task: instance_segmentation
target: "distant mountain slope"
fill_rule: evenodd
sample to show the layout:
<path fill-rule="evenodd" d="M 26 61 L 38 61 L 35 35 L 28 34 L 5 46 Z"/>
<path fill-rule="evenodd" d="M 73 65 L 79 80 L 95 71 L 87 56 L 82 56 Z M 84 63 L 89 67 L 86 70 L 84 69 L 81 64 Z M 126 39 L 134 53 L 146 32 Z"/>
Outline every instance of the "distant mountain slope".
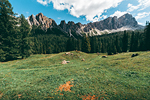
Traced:
<path fill-rule="evenodd" d="M 45 16 L 41 13 L 40 13 L 35 16 L 31 15 L 30 17 L 29 15 L 28 21 L 29 25 L 37 25 L 37 26 L 41 25 L 42 27 L 42 29 L 47 30 L 49 28 L 55 28 L 59 29 L 64 32 L 67 33 L 69 33 L 70 36 L 74 36 L 72 34 L 72 32 L 75 32 L 76 34 L 76 36 L 82 36 L 82 33 L 89 33 L 89 35 L 102 35 L 102 34 L 115 32 L 127 30 L 131 30 L 144 29 L 144 26 L 138 25 L 138 24 L 135 18 L 130 14 L 128 14 L 128 13 L 118 18 L 116 16 L 112 17 L 108 17 L 108 18 L 101 21 L 96 22 L 92 23 L 89 23 L 85 25 L 83 25 L 80 23 L 76 23 L 76 24 L 72 21 L 68 21 L 70 22 L 66 23 L 65 20 L 62 20 L 58 26 L 55 21 L 52 19 Z"/>

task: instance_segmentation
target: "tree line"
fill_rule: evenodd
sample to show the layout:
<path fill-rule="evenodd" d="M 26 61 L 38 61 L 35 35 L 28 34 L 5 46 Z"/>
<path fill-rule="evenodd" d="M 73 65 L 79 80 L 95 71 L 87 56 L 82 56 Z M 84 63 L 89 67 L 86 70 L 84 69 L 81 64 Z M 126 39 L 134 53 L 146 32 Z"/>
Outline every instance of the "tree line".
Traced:
<path fill-rule="evenodd" d="M 128 52 L 143 51 L 150 50 L 150 23 L 146 21 L 146 28 L 142 31 L 128 31 L 118 32 L 110 34 L 106 34 L 99 36 L 89 36 L 83 35 L 83 37 L 80 37 L 76 36 L 76 38 L 72 37 L 58 29 L 54 28 L 50 28 L 45 31 L 41 29 L 41 26 L 34 26 L 30 27 L 27 21 L 24 16 L 25 15 L 21 15 L 18 19 L 15 15 L 12 7 L 8 0 L 1 0 L 0 3 L 0 56 L 0 61 L 7 61 L 22 58 L 22 59 L 28 57 L 32 54 L 47 54 L 56 53 L 75 50 L 81 51 L 89 53 L 107 53 L 110 55 L 123 52 Z M 75 32 L 71 31 L 72 34 L 75 34 Z"/>

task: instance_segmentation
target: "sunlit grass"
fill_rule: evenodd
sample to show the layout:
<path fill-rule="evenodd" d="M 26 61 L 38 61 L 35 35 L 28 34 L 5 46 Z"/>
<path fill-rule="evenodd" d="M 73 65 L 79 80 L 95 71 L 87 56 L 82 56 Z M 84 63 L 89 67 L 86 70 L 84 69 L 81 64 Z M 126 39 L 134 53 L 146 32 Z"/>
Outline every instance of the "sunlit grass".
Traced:
<path fill-rule="evenodd" d="M 109 99 L 115 100 L 120 99 L 127 99 L 132 100 L 139 99 L 139 100 L 143 99 L 147 100 L 150 99 L 150 52 L 135 52 L 140 54 L 139 56 L 131 58 L 132 53 L 123 53 L 110 56 L 107 58 L 103 58 L 100 56 L 106 54 L 100 54 L 99 57 L 96 53 L 94 54 L 87 54 L 82 52 L 78 52 L 72 51 L 73 55 L 65 55 L 65 53 L 53 54 L 43 54 L 33 55 L 26 59 L 6 62 L 0 62 L 0 99 L 4 100 L 15 99 L 38 99 L 36 100 L 45 99 L 51 99 L 58 100 L 56 99 L 73 100 L 77 100 L 87 98 Z M 71 87 L 71 91 L 57 91 L 59 87 L 69 81 L 72 81 L 73 78 L 73 83 L 70 84 L 74 86 Z M 64 60 L 70 61 L 70 63 L 63 65 L 60 63 Z M 84 57 L 85 61 L 81 61 Z"/>

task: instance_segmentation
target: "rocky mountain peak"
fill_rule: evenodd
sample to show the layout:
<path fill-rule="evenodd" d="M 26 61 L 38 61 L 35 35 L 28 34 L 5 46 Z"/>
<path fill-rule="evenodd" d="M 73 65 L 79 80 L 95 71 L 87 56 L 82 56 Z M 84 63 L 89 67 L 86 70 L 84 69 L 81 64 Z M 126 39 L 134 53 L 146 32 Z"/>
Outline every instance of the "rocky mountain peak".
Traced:
<path fill-rule="evenodd" d="M 57 27 L 57 26 L 56 22 L 52 19 L 45 16 L 41 13 L 38 14 L 34 17 L 33 13 L 30 17 L 29 15 L 28 21 L 29 25 L 36 25 L 37 26 L 42 25 L 42 29 L 46 30 L 48 28 Z"/>
<path fill-rule="evenodd" d="M 127 25 L 131 26 L 136 27 L 138 24 L 136 20 L 131 14 L 128 13 L 124 15 L 119 18 L 118 19 L 121 25 L 121 28 L 123 26 L 127 26 Z"/>
<path fill-rule="evenodd" d="M 69 20 L 68 25 L 74 25 L 76 24 L 72 21 L 70 21 Z"/>
<path fill-rule="evenodd" d="M 62 20 L 59 26 L 64 30 L 66 30 L 66 24 L 65 20 Z"/>
<path fill-rule="evenodd" d="M 35 18 L 33 14 L 32 15 L 28 17 L 28 21 L 29 25 L 37 25 L 38 27 L 39 23 Z"/>
<path fill-rule="evenodd" d="M 37 26 L 42 25 L 42 29 L 46 30 L 48 28 L 55 28 L 59 29 L 64 32 L 66 33 L 70 33 L 71 35 L 71 32 L 74 32 L 80 35 L 84 32 L 85 33 L 95 33 L 100 35 L 101 33 L 102 32 L 106 30 L 108 32 L 110 30 L 114 30 L 112 31 L 116 30 L 117 31 L 118 29 L 122 31 L 123 31 L 127 29 L 137 29 L 139 25 L 138 24 L 136 20 L 131 14 L 127 13 L 124 15 L 118 18 L 116 17 L 118 16 L 110 17 L 109 17 L 103 20 L 96 22 L 93 23 L 91 22 L 87 24 L 83 25 L 79 22 L 80 23 L 75 23 L 72 21 L 68 21 L 70 22 L 66 23 L 65 20 L 62 20 L 60 24 L 58 26 L 54 20 L 45 16 L 41 13 L 37 14 L 34 18 L 34 15 L 29 16 L 28 21 L 29 25 L 35 25 Z"/>

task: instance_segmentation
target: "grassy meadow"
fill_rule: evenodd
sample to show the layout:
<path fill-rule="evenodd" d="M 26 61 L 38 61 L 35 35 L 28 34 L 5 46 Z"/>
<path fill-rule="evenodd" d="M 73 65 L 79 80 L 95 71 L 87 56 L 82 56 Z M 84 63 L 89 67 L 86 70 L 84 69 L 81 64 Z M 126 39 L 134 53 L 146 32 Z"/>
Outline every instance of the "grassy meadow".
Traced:
<path fill-rule="evenodd" d="M 131 59 L 132 52 L 126 53 L 122 53 L 114 55 L 108 56 L 108 58 L 102 58 L 102 55 L 106 55 L 101 53 L 98 57 L 97 53 L 89 54 L 77 51 L 71 51 L 72 55 L 65 55 L 65 53 L 53 54 L 43 54 L 33 55 L 26 59 L 10 61 L 8 62 L 0 62 L 0 99 L 3 100 L 150 100 L 150 51 L 144 52 L 133 52 L 140 55 L 132 58 Z M 60 63 L 64 60 L 70 61 L 70 63 L 64 65 Z M 81 61 L 84 57 L 85 61 Z"/>

